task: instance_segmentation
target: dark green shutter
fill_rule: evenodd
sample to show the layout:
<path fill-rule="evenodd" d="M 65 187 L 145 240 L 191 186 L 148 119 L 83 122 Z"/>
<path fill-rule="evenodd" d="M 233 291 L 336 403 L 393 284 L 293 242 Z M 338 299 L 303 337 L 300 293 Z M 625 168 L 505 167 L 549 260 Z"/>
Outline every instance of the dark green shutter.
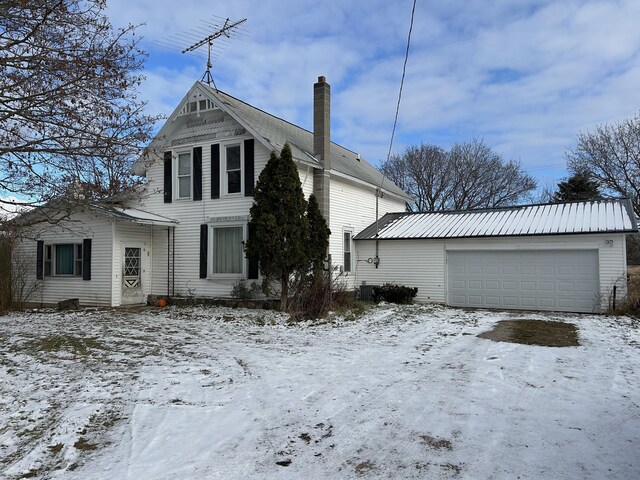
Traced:
<path fill-rule="evenodd" d="M 245 192 L 245 196 L 252 196 L 253 192 L 254 184 L 254 139 L 248 139 L 244 141 L 244 172 Z"/>
<path fill-rule="evenodd" d="M 214 199 L 220 198 L 220 144 L 212 144 L 211 147 L 211 198 Z"/>
<path fill-rule="evenodd" d="M 200 255 L 199 274 L 199 278 L 207 278 L 208 237 L 208 225 L 202 224 L 200 227 Z"/>
<path fill-rule="evenodd" d="M 36 279 L 41 280 L 43 279 L 44 253 L 44 241 L 37 241 L 37 248 L 36 271 Z"/>
<path fill-rule="evenodd" d="M 202 147 L 194 147 L 193 152 L 193 201 L 202 200 Z"/>
<path fill-rule="evenodd" d="M 164 203 L 172 203 L 172 151 L 168 151 L 164 153 Z"/>
<path fill-rule="evenodd" d="M 91 257 L 92 239 L 83 239 L 82 250 L 82 278 L 87 281 L 91 280 Z"/>

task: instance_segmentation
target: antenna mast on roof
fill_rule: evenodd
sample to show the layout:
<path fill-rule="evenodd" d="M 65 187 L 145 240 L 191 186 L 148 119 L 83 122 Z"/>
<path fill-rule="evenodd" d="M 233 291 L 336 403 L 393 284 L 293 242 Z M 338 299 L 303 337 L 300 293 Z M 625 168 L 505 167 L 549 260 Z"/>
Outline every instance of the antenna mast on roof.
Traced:
<path fill-rule="evenodd" d="M 229 18 L 227 18 L 224 24 L 220 29 L 182 50 L 182 53 L 186 53 L 194 51 L 203 45 L 207 44 L 208 48 L 207 63 L 207 68 L 203 76 L 200 81 L 210 86 L 212 82 L 214 87 L 218 91 L 211 73 L 212 64 L 211 59 L 211 51 L 214 40 L 224 35 L 228 38 L 230 38 L 230 32 L 248 20 L 246 18 L 229 24 Z"/>

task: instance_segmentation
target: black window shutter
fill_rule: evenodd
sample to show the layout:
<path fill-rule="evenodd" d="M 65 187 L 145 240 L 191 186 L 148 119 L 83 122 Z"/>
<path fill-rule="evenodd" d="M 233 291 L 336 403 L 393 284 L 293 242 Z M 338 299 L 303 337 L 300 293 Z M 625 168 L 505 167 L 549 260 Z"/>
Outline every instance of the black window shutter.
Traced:
<path fill-rule="evenodd" d="M 208 237 L 208 225 L 202 224 L 200 227 L 200 257 L 199 274 L 199 278 L 207 278 Z"/>
<path fill-rule="evenodd" d="M 259 273 L 259 266 L 258 259 L 254 258 L 248 258 L 248 274 L 247 279 L 258 279 Z M 248 233 L 250 239 L 255 235 L 255 227 L 250 223 L 248 227 Z"/>
<path fill-rule="evenodd" d="M 220 198 L 220 144 L 212 144 L 211 147 L 211 198 L 214 199 Z"/>
<path fill-rule="evenodd" d="M 168 151 L 164 153 L 164 203 L 172 203 L 172 151 Z"/>
<path fill-rule="evenodd" d="M 194 147 L 193 152 L 193 201 L 202 200 L 202 147 Z"/>
<path fill-rule="evenodd" d="M 244 168 L 245 196 L 252 196 L 253 192 L 254 184 L 254 139 L 248 139 L 244 141 Z"/>
<path fill-rule="evenodd" d="M 43 280 L 44 252 L 44 241 L 37 241 L 37 248 L 36 271 L 36 280 Z"/>
<path fill-rule="evenodd" d="M 91 280 L 91 257 L 92 239 L 83 239 L 82 250 L 82 276 L 83 280 Z"/>

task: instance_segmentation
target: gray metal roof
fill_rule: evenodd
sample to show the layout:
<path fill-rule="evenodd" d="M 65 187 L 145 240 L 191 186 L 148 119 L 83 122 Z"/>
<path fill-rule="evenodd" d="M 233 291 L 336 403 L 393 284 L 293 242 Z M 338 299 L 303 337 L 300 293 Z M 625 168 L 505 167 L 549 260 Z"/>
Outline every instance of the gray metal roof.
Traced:
<path fill-rule="evenodd" d="M 295 160 L 320 168 L 322 166 L 313 155 L 313 133 L 257 108 L 223 92 L 214 89 L 198 82 L 206 89 L 217 105 L 245 125 L 249 127 L 253 134 L 259 135 L 275 150 L 281 150 L 285 143 L 289 143 Z M 383 190 L 411 201 L 411 197 L 390 180 L 383 177 L 382 173 L 357 154 L 331 141 L 330 153 L 332 165 L 332 169 L 342 174 L 378 187 L 382 184 Z"/>
<path fill-rule="evenodd" d="M 638 226 L 629 199 L 608 199 L 604 200 L 573 202 L 554 204 L 542 204 L 478 210 L 416 213 L 388 213 L 380 219 L 377 228 L 375 222 L 356 236 L 355 240 L 372 239 L 433 239 L 541 235 L 638 232 Z"/>

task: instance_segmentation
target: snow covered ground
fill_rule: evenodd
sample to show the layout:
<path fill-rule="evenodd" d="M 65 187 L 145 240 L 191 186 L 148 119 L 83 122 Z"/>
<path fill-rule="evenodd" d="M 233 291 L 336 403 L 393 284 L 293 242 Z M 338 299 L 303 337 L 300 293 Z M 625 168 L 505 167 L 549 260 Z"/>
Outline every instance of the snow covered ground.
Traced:
<path fill-rule="evenodd" d="M 547 479 L 640 479 L 640 330 L 631 318 L 617 317 L 469 311 L 441 307 L 382 305 L 357 320 L 339 318 L 327 323 L 287 324 L 286 317 L 275 312 L 196 307 L 133 312 L 101 310 L 27 312 L 0 317 L 0 478 L 129 479 L 308 479 L 312 478 Z M 495 342 L 475 336 L 490 329 L 499 320 L 517 318 L 557 320 L 577 324 L 581 346 L 557 348 Z"/>

